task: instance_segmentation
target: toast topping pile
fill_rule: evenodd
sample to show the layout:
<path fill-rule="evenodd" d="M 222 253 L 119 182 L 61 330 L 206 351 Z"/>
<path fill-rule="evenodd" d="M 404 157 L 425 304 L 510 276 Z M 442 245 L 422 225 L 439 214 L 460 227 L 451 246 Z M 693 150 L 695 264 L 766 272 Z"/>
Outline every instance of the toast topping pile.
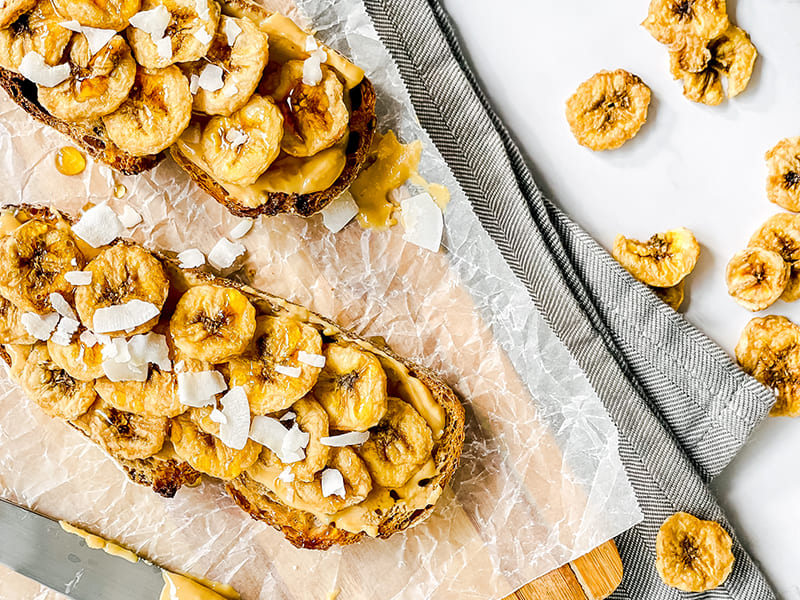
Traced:
<path fill-rule="evenodd" d="M 67 420 L 132 472 L 141 473 L 143 466 L 164 463 L 183 468 L 184 483 L 205 474 L 228 482 L 245 475 L 259 484 L 270 501 L 357 534 L 363 531 L 378 536 L 381 519 L 396 505 L 408 504 L 409 512 L 428 509 L 441 494 L 441 486 L 428 486 L 440 474 L 436 455 L 444 434 L 446 417 L 431 390 L 386 349 L 350 336 L 301 307 L 195 271 L 182 271 L 177 261 L 160 257 L 132 242 L 119 239 L 90 244 L 58 213 L 33 209 L 6 209 L 0 220 L 0 338 L 13 378 L 48 415 Z"/>

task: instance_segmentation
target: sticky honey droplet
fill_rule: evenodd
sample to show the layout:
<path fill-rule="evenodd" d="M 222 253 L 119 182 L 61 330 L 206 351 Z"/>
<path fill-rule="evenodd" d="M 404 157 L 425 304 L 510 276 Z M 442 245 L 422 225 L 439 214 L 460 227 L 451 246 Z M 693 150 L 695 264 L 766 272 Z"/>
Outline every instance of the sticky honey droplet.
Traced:
<path fill-rule="evenodd" d="M 119 184 L 114 187 L 114 194 L 115 198 L 120 199 L 127 193 L 127 189 L 125 185 L 121 184 Z"/>
<path fill-rule="evenodd" d="M 65 175 L 70 176 L 77 175 L 84 171 L 86 164 L 86 160 L 84 156 L 80 151 L 73 147 L 63 147 L 57 152 L 55 160 L 56 167 L 59 172 Z"/>

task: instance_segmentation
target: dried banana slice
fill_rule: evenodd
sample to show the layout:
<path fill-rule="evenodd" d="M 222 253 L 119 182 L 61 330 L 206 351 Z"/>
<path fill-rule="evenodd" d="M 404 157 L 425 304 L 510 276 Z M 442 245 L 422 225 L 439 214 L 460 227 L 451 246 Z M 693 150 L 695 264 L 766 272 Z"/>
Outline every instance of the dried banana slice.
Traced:
<path fill-rule="evenodd" d="M 784 261 L 779 254 L 762 248 L 748 248 L 735 254 L 728 264 L 726 270 L 726 280 L 728 287 L 728 293 L 742 306 L 754 312 L 766 308 L 775 302 L 783 293 L 788 282 L 789 274 L 789 267 Z"/>
<path fill-rule="evenodd" d="M 211 476 L 226 480 L 234 479 L 244 470 L 251 466 L 257 461 L 263 447 L 249 439 L 242 450 L 231 449 L 214 436 L 200 429 L 190 417 L 184 415 L 170 421 L 170 438 L 176 454 L 194 468 Z"/>
<path fill-rule="evenodd" d="M 671 45 L 669 54 L 670 58 L 670 68 L 671 72 L 675 78 L 681 78 L 684 73 L 701 73 L 707 66 L 712 57 L 711 52 L 708 47 L 708 40 L 694 36 L 690 36 L 682 40 Z"/>
<path fill-rule="evenodd" d="M 59 293 L 68 298 L 72 296 L 73 286 L 65 279 L 64 274 L 69 271 L 82 269 L 84 263 L 84 259 L 74 240 L 69 234 L 42 220 L 31 219 L 0 240 L 0 293 L 21 311 L 43 313 L 50 311 L 49 294 Z"/>
<path fill-rule="evenodd" d="M 0 296 L 0 343 L 5 344 L 32 344 L 36 343 L 36 339 L 28 333 L 22 323 L 21 317 L 22 313 L 17 306 Z"/>
<path fill-rule="evenodd" d="M 64 370 L 51 361 L 46 344 L 38 342 L 23 361 L 22 355 L 18 356 L 12 353 L 12 374 L 26 393 L 31 398 L 50 416 L 69 420 L 76 418 L 88 410 L 95 400 L 97 395 L 91 382 L 77 381 Z"/>
<path fill-rule="evenodd" d="M 790 267 L 789 280 L 781 298 L 785 301 L 790 302 L 800 298 L 800 255 L 800 222 L 797 215 L 785 213 L 780 213 L 770 217 L 750 239 L 748 246 L 765 248 L 779 254 Z"/>
<path fill-rule="evenodd" d="M 316 85 L 309 85 L 303 82 L 303 61 L 295 60 L 286 62 L 281 68 L 278 84 L 273 94 L 284 116 L 284 133 L 281 146 L 286 153 L 300 157 L 311 156 L 335 144 L 347 132 L 349 121 L 349 113 L 344 101 L 344 87 L 333 70 L 322 65 L 322 80 Z"/>
<path fill-rule="evenodd" d="M 92 381 L 105 375 L 102 366 L 103 359 L 101 343 L 97 343 L 88 347 L 77 335 L 73 340 L 66 346 L 58 344 L 51 340 L 47 341 L 48 352 L 53 363 L 63 369 L 73 378 L 80 381 Z"/>
<path fill-rule="evenodd" d="M 580 85 L 566 103 L 566 117 L 575 138 L 581 145 L 596 151 L 618 148 L 636 135 L 646 120 L 650 97 L 650 89 L 640 78 L 622 69 L 614 71 L 601 71 Z"/>
<path fill-rule="evenodd" d="M 132 26 L 128 31 L 128 38 L 137 62 L 147 69 L 161 69 L 176 63 L 188 62 L 201 59 L 209 50 L 220 19 L 220 5 L 213 0 L 142 0 L 141 11 L 148 11 L 164 5 L 170 15 L 170 20 L 163 35 L 172 42 L 166 50 L 157 45 L 149 33 Z"/>
<path fill-rule="evenodd" d="M 127 27 L 130 18 L 140 10 L 140 0 L 52 0 L 57 12 L 67 19 L 73 19 L 85 26 L 121 31 Z"/>
<path fill-rule="evenodd" d="M 98 309 L 116 305 L 121 305 L 133 300 L 137 300 L 155 305 L 161 311 L 169 291 L 169 282 L 163 267 L 158 259 L 146 250 L 138 246 L 124 243 L 118 243 L 113 246 L 104 249 L 88 263 L 85 270 L 92 273 L 92 281 L 89 285 L 78 287 L 75 296 L 76 310 L 83 324 L 89 329 L 93 329 L 94 314 Z M 101 332 L 114 336 L 144 333 L 151 330 L 159 320 L 157 316 L 130 331 Z"/>
<path fill-rule="evenodd" d="M 170 321 L 170 332 L 174 345 L 189 357 L 215 364 L 224 362 L 246 350 L 252 339 L 256 329 L 255 308 L 241 292 L 232 288 L 209 285 L 201 285 L 189 289 L 179 300 Z"/>
<path fill-rule="evenodd" d="M 0 29 L 4 29 L 16 21 L 20 16 L 29 11 L 36 5 L 36 0 L 2 0 L 0 3 Z"/>
<path fill-rule="evenodd" d="M 789 263 L 789 278 L 785 289 L 781 296 L 781 299 L 786 302 L 792 302 L 800 299 L 800 261 L 797 261 Z"/>
<path fill-rule="evenodd" d="M 679 512 L 668 518 L 659 529 L 656 541 L 657 560 L 656 567 L 660 577 L 666 585 L 688 592 L 701 592 L 710 590 L 722 585 L 731 573 L 734 559 L 731 549 L 732 541 L 728 533 L 715 521 L 703 521 L 687 513 Z"/>
<path fill-rule="evenodd" d="M 723 33 L 729 25 L 725 0 L 651 0 L 647 17 L 641 25 L 658 41 L 663 44 L 670 45 L 692 36 L 707 40 L 715 38 Z"/>
<path fill-rule="evenodd" d="M 674 310 L 678 310 L 684 299 L 684 289 L 685 279 L 684 279 L 674 286 L 668 287 L 660 287 L 650 286 L 655 295 Z"/>
<path fill-rule="evenodd" d="M 358 452 L 367 465 L 375 483 L 388 488 L 400 487 L 405 484 L 415 471 L 430 458 L 433 445 L 433 439 L 431 430 L 427 423 L 411 405 L 399 399 L 390 397 L 385 415 L 377 425 L 370 430 L 370 437 L 360 448 Z"/>
<path fill-rule="evenodd" d="M 229 362 L 229 375 L 230 387 L 243 386 L 247 394 L 251 410 L 254 414 L 265 415 L 287 408 L 307 394 L 316 383 L 321 369 L 298 360 L 298 356 L 301 351 L 311 354 L 321 354 L 322 342 L 319 332 L 310 326 L 285 317 L 262 316 L 257 319 L 252 352 L 247 357 L 235 358 Z M 275 367 L 283 367 L 284 373 L 279 372 Z"/>
<path fill-rule="evenodd" d="M 163 417 L 145 416 L 119 410 L 101 400 L 97 400 L 85 414 L 77 418 L 73 423 L 112 456 L 128 460 L 144 459 L 152 456 L 162 449 L 167 433 L 168 420 Z"/>
<path fill-rule="evenodd" d="M 194 110 L 211 115 L 229 116 L 244 106 L 256 90 L 268 60 L 268 38 L 250 19 L 222 16 L 216 33 L 206 56 L 201 60 L 186 67 L 186 73 L 199 76 L 200 71 L 209 63 L 223 68 L 222 87 L 214 92 L 199 88 L 194 97 Z M 232 27 L 240 30 L 231 46 L 227 33 Z"/>
<path fill-rule="evenodd" d="M 24 56 L 30 52 L 36 52 L 42 56 L 46 64 L 53 66 L 59 63 L 72 36 L 72 32 L 60 26 L 62 18 L 56 14 L 51 2 L 47 0 L 40 0 L 32 11 L 22 15 L 6 28 L 0 28 L 0 66 L 16 73 Z"/>
<path fill-rule="evenodd" d="M 177 379 L 174 373 L 170 371 L 164 371 L 155 365 L 150 365 L 146 381 L 125 381 L 113 382 L 104 376 L 96 380 L 95 387 L 98 395 L 107 403 L 119 410 L 147 416 L 160 417 L 174 417 L 183 413 L 188 407 L 179 402 L 177 390 Z"/>
<path fill-rule="evenodd" d="M 800 328 L 785 317 L 771 315 L 761 318 L 754 318 L 744 328 L 735 349 L 736 358 L 743 370 L 774 391 L 777 401 L 769 413 L 773 416 L 800 416 Z"/>
<path fill-rule="evenodd" d="M 682 227 L 653 235 L 650 239 L 645 242 L 626 238 L 620 234 L 616 237 L 612 251 L 613 257 L 638 280 L 655 287 L 671 287 L 676 285 L 693 270 L 700 253 L 700 247 L 691 231 Z"/>
<path fill-rule="evenodd" d="M 770 201 L 788 210 L 795 212 L 800 212 L 800 137 L 785 138 L 765 154 L 768 169 L 767 188 L 767 194 Z"/>
<path fill-rule="evenodd" d="M 314 390 L 314 395 L 328 414 L 331 429 L 343 431 L 364 431 L 378 424 L 386 412 L 387 406 L 386 375 L 377 357 L 354 344 L 337 343 L 325 345 L 324 352 L 326 361 Z"/>
<path fill-rule="evenodd" d="M 284 120 L 280 110 L 270 98 L 254 95 L 243 107 L 228 117 L 218 116 L 210 119 L 203 131 L 201 138 L 201 146 L 203 158 L 216 178 L 222 181 L 239 185 L 248 185 L 254 183 L 279 155 L 284 128 Z"/>
<path fill-rule="evenodd" d="M 157 154 L 175 142 L 188 125 L 191 117 L 192 99 L 188 81 L 179 68 L 175 66 L 170 66 L 164 69 L 147 69 L 139 67 L 132 87 L 127 100 L 113 113 L 103 116 L 102 119 L 111 140 L 124 151 L 136 156 Z"/>
<path fill-rule="evenodd" d="M 104 48 L 92 56 L 86 39 L 83 35 L 74 37 L 69 53 L 71 69 L 71 77 L 53 88 L 38 86 L 38 98 L 43 107 L 54 116 L 69 122 L 94 119 L 113 112 L 125 101 L 134 82 L 136 71 L 136 64 L 131 54 L 129 46 L 121 36 L 114 36 Z"/>

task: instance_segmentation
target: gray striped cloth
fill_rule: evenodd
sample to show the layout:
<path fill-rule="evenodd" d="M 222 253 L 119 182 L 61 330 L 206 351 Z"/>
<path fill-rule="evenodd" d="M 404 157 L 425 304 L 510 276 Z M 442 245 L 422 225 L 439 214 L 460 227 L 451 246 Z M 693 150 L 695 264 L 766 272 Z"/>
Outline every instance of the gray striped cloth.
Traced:
<path fill-rule="evenodd" d="M 363 0 L 377 30 L 398 65 L 420 119 L 470 199 L 476 214 L 557 335 L 566 344 L 586 373 L 620 431 L 620 454 L 646 519 L 616 539 L 626 569 L 623 584 L 611 598 L 639 600 L 683 598 L 687 595 L 665 586 L 655 571 L 655 538 L 661 522 L 679 509 L 721 523 L 730 533 L 734 531 L 706 485 L 730 461 L 774 401 L 769 391 L 741 372 L 717 346 L 628 275 L 610 256 L 540 192 L 516 145 L 482 93 L 459 48 L 453 28 L 438 0 Z M 691 597 L 758 600 L 776 597 L 759 570 L 734 536 L 735 567 L 727 582 L 716 590 Z"/>

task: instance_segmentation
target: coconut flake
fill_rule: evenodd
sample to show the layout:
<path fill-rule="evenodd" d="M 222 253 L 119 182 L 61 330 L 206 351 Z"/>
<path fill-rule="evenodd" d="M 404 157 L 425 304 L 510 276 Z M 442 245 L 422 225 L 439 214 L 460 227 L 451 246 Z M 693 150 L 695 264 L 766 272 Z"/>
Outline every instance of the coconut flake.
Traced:
<path fill-rule="evenodd" d="M 310 353 L 300 350 L 298 354 L 297 360 L 302 363 L 311 366 L 319 368 L 323 368 L 326 363 L 326 356 L 318 354 Z"/>
<path fill-rule="evenodd" d="M 338 435 L 321 437 L 320 441 L 322 445 L 333 447 L 342 447 L 354 445 L 360 445 L 367 441 L 370 436 L 369 432 L 360 432 L 354 431 Z"/>
<path fill-rule="evenodd" d="M 309 53 L 313 52 L 319 48 L 317 41 L 313 35 L 307 35 L 305 42 L 304 50 Z"/>
<path fill-rule="evenodd" d="M 203 45 L 208 44 L 213 40 L 213 36 L 204 29 L 201 29 L 193 32 L 193 36 Z"/>
<path fill-rule="evenodd" d="M 89 347 L 93 347 L 98 341 L 94 333 L 88 330 L 84 330 L 79 336 L 79 340 L 84 346 Z"/>
<path fill-rule="evenodd" d="M 200 79 L 198 75 L 193 72 L 190 77 L 190 93 L 194 95 L 198 92 L 199 88 L 199 83 Z"/>
<path fill-rule="evenodd" d="M 134 227 L 139 224 L 143 220 L 141 214 L 128 205 L 125 205 L 122 214 L 118 217 L 121 223 L 125 228 L 130 229 Z"/>
<path fill-rule="evenodd" d="M 289 411 L 279 418 L 280 421 L 288 421 L 292 420 L 296 418 L 296 413 L 292 412 L 293 411 Z"/>
<path fill-rule="evenodd" d="M 196 0 L 195 5 L 197 15 L 201 20 L 206 21 L 210 18 L 210 13 L 208 4 L 207 0 Z"/>
<path fill-rule="evenodd" d="M 310 440 L 310 434 L 300 430 L 296 422 L 287 433 L 282 442 L 281 446 L 281 450 L 278 455 L 282 462 L 289 464 L 289 463 L 301 461 L 305 458 L 305 454 L 304 449 L 307 447 Z"/>
<path fill-rule="evenodd" d="M 217 242 L 208 255 L 208 262 L 215 268 L 219 270 L 225 269 L 233 265 L 236 259 L 245 253 L 246 249 L 243 245 L 237 242 L 232 242 L 224 237 Z"/>
<path fill-rule="evenodd" d="M 428 193 L 423 193 L 411 197 L 401 202 L 401 218 L 405 231 L 403 236 L 404 240 L 433 252 L 438 252 L 441 242 L 443 230 L 443 216 L 441 210 Z"/>
<path fill-rule="evenodd" d="M 237 86 L 231 84 L 223 89 L 223 94 L 227 97 L 232 97 L 239 93 L 239 90 Z"/>
<path fill-rule="evenodd" d="M 70 344 L 73 336 L 77 331 L 80 324 L 78 320 L 63 315 L 50 339 L 55 343 L 62 346 L 66 346 Z"/>
<path fill-rule="evenodd" d="M 168 35 L 154 41 L 156 48 L 157 53 L 159 57 L 165 60 L 171 60 L 173 56 L 173 52 L 172 39 Z"/>
<path fill-rule="evenodd" d="M 102 362 L 102 367 L 105 375 L 111 382 L 132 381 L 136 381 L 143 382 L 147 381 L 149 369 L 147 365 L 137 365 L 130 362 L 119 362 L 115 359 L 107 359 Z"/>
<path fill-rule="evenodd" d="M 223 69 L 217 65 L 212 63 L 207 63 L 200 72 L 198 83 L 199 87 L 209 92 L 217 91 L 223 87 Z"/>
<path fill-rule="evenodd" d="M 255 416 L 252 421 L 250 428 L 250 438 L 274 452 L 283 463 L 288 464 L 300 461 L 305 458 L 304 450 L 309 443 L 310 435 L 301 431 L 296 424 L 289 431 L 277 420 L 271 417 L 263 416 Z"/>
<path fill-rule="evenodd" d="M 292 467 L 288 466 L 283 469 L 283 471 L 278 475 L 278 479 L 286 483 L 292 483 L 295 479 L 295 475 L 291 472 L 291 468 Z"/>
<path fill-rule="evenodd" d="M 146 323 L 160 314 L 158 307 L 151 303 L 135 299 L 123 304 L 100 308 L 96 310 L 93 316 L 93 330 L 97 333 L 106 333 L 125 330 L 130 330 Z"/>
<path fill-rule="evenodd" d="M 59 322 L 60 316 L 55 312 L 42 315 L 32 312 L 26 312 L 21 315 L 21 321 L 27 333 L 39 340 L 45 341 L 49 339 L 51 334 L 54 330 Z"/>
<path fill-rule="evenodd" d="M 216 395 L 227 390 L 227 385 L 222 374 L 215 370 L 188 372 L 177 372 L 178 398 L 180 403 L 192 407 L 201 407 L 213 404 Z M 175 371 L 179 371 L 177 364 Z"/>
<path fill-rule="evenodd" d="M 242 219 L 235 227 L 230 230 L 229 234 L 231 238 L 235 239 L 239 239 L 245 236 L 251 229 L 254 221 L 251 219 Z"/>
<path fill-rule="evenodd" d="M 103 203 L 93 207 L 86 211 L 78 222 L 72 228 L 72 232 L 94 248 L 98 248 L 111 242 L 122 234 L 124 230 L 123 226 L 116 214 L 107 204 Z"/>
<path fill-rule="evenodd" d="M 241 27 L 238 24 L 235 20 L 230 18 L 225 20 L 222 29 L 223 32 L 226 36 L 228 45 L 233 46 L 237 38 L 242 31 Z"/>
<path fill-rule="evenodd" d="M 344 485 L 344 480 L 342 475 L 336 468 L 327 468 L 322 471 L 321 478 L 322 497 L 328 497 L 335 495 L 344 498 L 346 493 Z"/>
<path fill-rule="evenodd" d="M 358 206 L 348 189 L 321 210 L 323 219 L 323 223 L 331 232 L 336 233 L 345 227 L 358 213 Z"/>
<path fill-rule="evenodd" d="M 23 58 L 18 67 L 20 73 L 29 80 L 44 87 L 51 88 L 56 86 L 68 79 L 71 73 L 70 65 L 67 63 L 60 64 L 56 66 L 51 66 L 46 64 L 42 55 L 36 52 L 28 52 Z"/>
<path fill-rule="evenodd" d="M 220 424 L 227 424 L 227 418 L 224 413 L 215 407 L 209 415 L 210 421 Z"/>
<path fill-rule="evenodd" d="M 223 407 L 221 411 L 226 419 L 225 423 L 220 424 L 219 439 L 228 447 L 239 450 L 243 449 L 249 437 L 250 425 L 250 406 L 243 386 L 234 386 L 219 400 Z"/>
<path fill-rule="evenodd" d="M 177 257 L 180 268 L 195 268 L 203 266 L 205 263 L 205 257 L 200 250 L 192 248 L 193 249 L 188 249 L 178 254 Z"/>
<path fill-rule="evenodd" d="M 54 292 L 49 295 L 49 301 L 53 309 L 60 315 L 74 320 L 78 319 L 72 307 L 60 293 Z"/>
<path fill-rule="evenodd" d="M 322 81 L 323 75 L 321 68 L 321 64 L 327 60 L 327 54 L 322 50 L 316 49 L 303 63 L 303 75 L 302 80 L 304 84 L 311 86 L 316 86 Z"/>
<path fill-rule="evenodd" d="M 152 363 L 158 366 L 161 371 L 171 371 L 172 365 L 169 355 L 169 348 L 166 340 L 166 336 L 153 332 L 147 332 L 149 333 L 132 336 L 127 345 L 131 361 L 137 364 L 147 365 Z"/>
<path fill-rule="evenodd" d="M 71 31 L 82 34 L 86 38 L 91 56 L 93 56 L 98 52 L 117 34 L 116 30 L 110 29 L 103 29 L 86 26 L 83 26 L 78 22 L 74 20 L 61 22 L 60 26 Z"/>
<path fill-rule="evenodd" d="M 300 367 L 295 367 L 280 365 L 275 366 L 275 371 L 281 374 L 292 378 L 296 378 L 300 376 L 302 371 Z"/>
<path fill-rule="evenodd" d="M 92 272 L 88 271 L 69 271 L 65 273 L 65 280 L 69 283 L 74 286 L 81 286 L 90 285 L 92 282 Z"/>
<path fill-rule="evenodd" d="M 171 21 L 172 15 L 164 5 L 160 4 L 153 9 L 139 12 L 129 19 L 130 25 L 149 34 L 154 42 L 163 38 L 167 27 Z"/>
<path fill-rule="evenodd" d="M 248 141 L 250 138 L 245 132 L 238 128 L 234 127 L 235 128 L 228 129 L 225 134 L 225 140 L 230 144 L 232 149 L 236 150 Z"/>

